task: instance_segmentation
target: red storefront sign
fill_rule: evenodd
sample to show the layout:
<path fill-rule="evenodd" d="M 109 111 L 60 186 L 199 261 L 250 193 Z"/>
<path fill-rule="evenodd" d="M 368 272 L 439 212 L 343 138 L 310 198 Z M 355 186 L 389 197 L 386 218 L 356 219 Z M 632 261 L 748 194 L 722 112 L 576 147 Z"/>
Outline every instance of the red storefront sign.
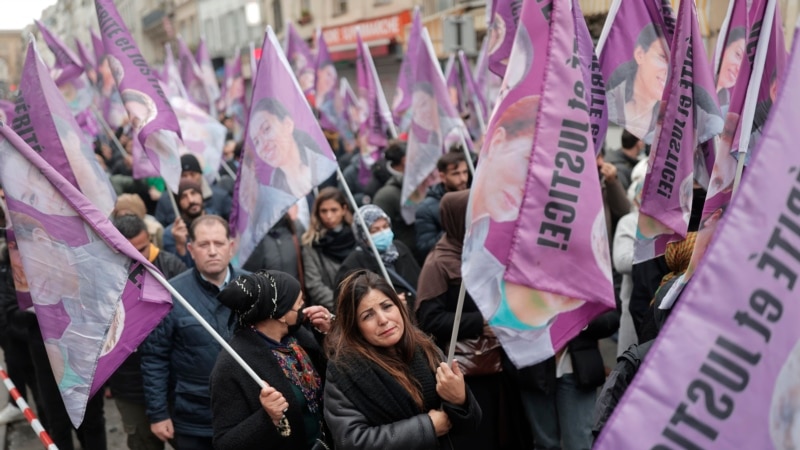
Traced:
<path fill-rule="evenodd" d="M 360 29 L 362 40 L 368 44 L 372 43 L 379 45 L 372 48 L 372 53 L 386 53 L 388 45 L 391 41 L 396 41 L 404 34 L 404 27 L 411 22 L 411 12 L 407 10 L 398 14 L 327 28 L 322 30 L 323 36 L 331 52 L 332 59 L 336 60 L 349 59 L 350 54 L 355 55 L 356 37 L 356 30 Z"/>

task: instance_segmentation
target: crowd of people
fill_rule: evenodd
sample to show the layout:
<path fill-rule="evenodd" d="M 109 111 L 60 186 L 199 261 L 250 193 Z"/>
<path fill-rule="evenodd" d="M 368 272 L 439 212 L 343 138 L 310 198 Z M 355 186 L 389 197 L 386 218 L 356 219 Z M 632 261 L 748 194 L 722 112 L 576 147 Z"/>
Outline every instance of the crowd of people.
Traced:
<path fill-rule="evenodd" d="M 196 156 L 182 155 L 179 190 L 172 200 L 161 179 L 133 179 L 130 136 L 121 128 L 115 137 L 123 147 L 117 152 L 105 136 L 96 142 L 95 153 L 118 194 L 111 220 L 121 234 L 168 278 L 170 283 L 264 380 L 260 387 L 179 302 L 89 402 L 82 425 L 74 431 L 53 378 L 34 312 L 19 309 L 14 284 L 22 269 L 15 246 L 4 245 L 0 254 L 0 332 L 9 375 L 23 393 L 31 392 L 40 418 L 59 449 L 73 449 L 73 430 L 84 449 L 106 449 L 103 395 L 112 397 L 119 410 L 130 449 L 164 449 L 166 443 L 180 449 L 312 448 L 369 449 L 589 449 L 592 444 L 593 411 L 598 388 L 604 384 L 608 370 L 601 359 L 597 340 L 616 335 L 621 353 L 634 343 L 654 337 L 651 301 L 665 274 L 679 270 L 662 259 L 632 265 L 637 205 L 644 176 L 645 144 L 625 131 L 620 149 L 599 155 L 596 162 L 613 250 L 618 308 L 595 319 L 556 356 L 531 367 L 515 368 L 468 292 L 460 318 L 454 363 L 444 363 L 456 315 L 471 177 L 463 148 L 455 146 L 441 156 L 436 167 L 440 182 L 430 187 L 411 225 L 401 215 L 400 192 L 404 175 L 406 142 L 392 140 L 365 180 L 358 152 L 348 152 L 330 135 L 345 180 L 358 202 L 352 206 L 333 177 L 289 210 L 263 237 L 251 257 L 238 268 L 232 262 L 235 253 L 228 222 L 242 147 L 229 136 L 215 183 L 209 183 Z M 21 412 L 12 403 L 0 412 L 0 424 L 21 420 Z"/>

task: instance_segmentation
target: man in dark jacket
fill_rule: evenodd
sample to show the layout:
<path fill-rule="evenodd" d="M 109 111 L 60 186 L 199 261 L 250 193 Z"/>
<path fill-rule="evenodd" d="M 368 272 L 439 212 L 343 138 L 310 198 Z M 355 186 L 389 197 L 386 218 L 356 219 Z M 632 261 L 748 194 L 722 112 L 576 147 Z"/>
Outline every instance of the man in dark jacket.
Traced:
<path fill-rule="evenodd" d="M 152 432 L 163 441 L 174 439 L 174 446 L 180 449 L 212 449 L 212 417 L 210 404 L 209 378 L 221 346 L 178 301 L 174 299 L 174 307 L 141 346 L 142 370 L 146 408 Z M 170 280 L 172 285 L 226 341 L 232 336 L 235 322 L 231 311 L 216 300 L 216 296 L 227 283 L 238 275 L 229 264 L 233 254 L 233 242 L 230 237 L 227 221 L 216 215 L 205 215 L 195 219 L 190 228 L 188 249 L 195 263 L 195 267 Z"/>
<path fill-rule="evenodd" d="M 469 173 L 465 156 L 462 149 L 458 146 L 453 148 L 438 160 L 437 167 L 441 182 L 429 188 L 424 199 L 415 213 L 415 222 L 417 253 L 418 259 L 423 261 L 444 232 L 440 218 L 439 207 L 441 199 L 445 193 L 468 189 Z"/>
<path fill-rule="evenodd" d="M 141 357 L 139 352 L 135 350 L 120 366 L 109 379 L 109 385 L 121 417 L 127 437 L 127 444 L 129 449 L 143 450 L 160 450 L 164 449 L 164 443 L 151 432 L 145 409 L 145 402 L 141 369 Z M 135 215 L 124 215 L 114 219 L 114 225 L 129 242 L 168 279 L 178 275 L 186 270 L 185 264 L 177 257 L 161 250 L 150 242 L 144 221 Z"/>

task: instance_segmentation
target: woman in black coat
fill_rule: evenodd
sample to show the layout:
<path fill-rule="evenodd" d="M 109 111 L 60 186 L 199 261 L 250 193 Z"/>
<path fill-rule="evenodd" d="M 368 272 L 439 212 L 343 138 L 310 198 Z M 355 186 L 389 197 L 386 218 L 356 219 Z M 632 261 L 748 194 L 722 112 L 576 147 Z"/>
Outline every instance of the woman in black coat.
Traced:
<path fill-rule="evenodd" d="M 384 266 L 387 270 L 395 290 L 412 310 L 415 302 L 418 279 L 420 274 L 420 267 L 409 248 L 399 240 L 394 239 L 391 220 L 387 214 L 380 208 L 374 205 L 365 205 L 358 209 L 358 214 L 362 216 L 370 234 L 368 237 L 356 219 L 352 222 L 356 240 L 356 248 L 342 263 L 336 275 L 336 295 L 338 299 L 338 286 L 349 274 L 359 269 L 365 269 L 375 273 L 381 274 L 380 265 L 369 245 L 370 238 L 374 242 Z"/>
<path fill-rule="evenodd" d="M 398 450 L 459 449 L 453 438 L 475 428 L 481 419 L 481 410 L 454 361 L 450 367 L 444 363 L 442 354 L 428 337 L 412 324 L 408 311 L 385 278 L 362 269 L 343 280 L 337 311 L 339 317 L 325 343 L 330 359 L 325 390 L 325 418 L 330 427 L 337 448 L 351 450 Z"/>
<path fill-rule="evenodd" d="M 288 274 L 276 271 L 262 271 L 251 275 L 242 275 L 231 281 L 218 297 L 219 301 L 235 313 L 239 326 L 230 342 L 231 347 L 246 361 L 267 385 L 262 389 L 226 351 L 220 353 L 211 376 L 211 403 L 213 415 L 214 445 L 215 449 L 311 449 L 319 439 L 324 440 L 322 393 L 325 370 L 325 361 L 320 346 L 312 332 L 302 326 L 305 315 L 320 333 L 328 332 L 331 322 L 331 314 L 322 306 L 303 307 L 303 300 L 299 282 Z"/>

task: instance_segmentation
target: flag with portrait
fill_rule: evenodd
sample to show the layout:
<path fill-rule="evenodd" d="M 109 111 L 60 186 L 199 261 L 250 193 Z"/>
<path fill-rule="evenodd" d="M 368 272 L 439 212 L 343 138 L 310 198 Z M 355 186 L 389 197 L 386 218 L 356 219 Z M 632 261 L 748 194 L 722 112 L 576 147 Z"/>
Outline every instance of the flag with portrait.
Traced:
<path fill-rule="evenodd" d="M 85 195 L 99 211 L 107 217 L 111 215 L 116 199 L 116 194 L 106 174 L 98 163 L 91 143 L 82 132 L 56 85 L 50 76 L 48 69 L 38 52 L 35 41 L 31 40 L 28 44 L 18 94 L 15 100 L 16 117 L 9 124 L 20 137 L 40 154 L 45 161 L 56 170 L 71 184 Z"/>
<path fill-rule="evenodd" d="M 299 200 L 306 197 L 313 189 L 332 175 L 337 167 L 335 157 L 299 85 L 272 29 L 268 27 L 256 76 L 241 162 L 234 190 L 233 206 L 230 221 L 232 234 L 237 243 L 236 264 L 244 265 L 268 230 Z"/>
<path fill-rule="evenodd" d="M 800 118 L 796 105 L 800 102 L 800 84 L 788 81 L 800 79 L 800 47 L 795 32 L 795 44 L 787 70 L 778 74 L 779 79 L 785 80 L 748 167 L 748 172 L 730 205 L 691 282 L 686 288 L 622 399 L 594 445 L 597 450 L 629 448 L 738 449 L 787 449 L 800 447 L 800 436 L 797 431 L 800 408 L 800 330 L 794 320 L 800 313 L 795 287 L 800 261 L 797 250 L 800 239 L 800 156 L 796 149 L 796 126 Z"/>
<path fill-rule="evenodd" d="M 394 96 L 392 102 L 392 113 L 394 122 L 400 131 L 406 131 L 410 122 L 409 109 L 411 106 L 411 96 L 410 98 L 411 87 L 410 83 L 414 76 L 416 56 L 420 48 L 422 27 L 421 12 L 419 6 L 415 6 L 413 13 L 412 24 L 408 35 L 406 47 L 397 77 L 397 81 Z"/>
<path fill-rule="evenodd" d="M 51 74 L 82 131 L 91 139 L 101 131 L 91 110 L 92 105 L 95 101 L 95 92 L 90 81 L 88 68 L 84 74 L 84 67 L 79 56 L 60 39 L 49 31 L 47 27 L 40 21 L 36 22 L 48 47 L 55 56 L 55 62 L 51 70 Z"/>
<path fill-rule="evenodd" d="M 314 91 L 315 73 L 314 60 L 310 49 L 307 43 L 299 34 L 297 30 L 291 22 L 287 22 L 287 26 L 284 47 L 285 54 L 306 98 L 313 97 Z"/>
<path fill-rule="evenodd" d="M 344 112 L 344 105 L 339 90 L 339 78 L 322 32 L 317 32 L 317 51 L 315 69 L 315 106 L 319 114 L 320 125 L 324 129 L 337 132 L 343 140 L 355 147 L 355 136 L 348 125 Z"/>
<path fill-rule="evenodd" d="M 675 17 L 668 3 L 657 0 L 627 1 L 615 0 L 612 4 L 597 46 L 601 71 L 604 77 L 607 100 L 608 120 L 618 125 L 649 144 L 653 138 L 660 102 L 669 76 L 670 48 L 674 33 Z"/>
<path fill-rule="evenodd" d="M 164 180 L 170 191 L 177 192 L 181 172 L 179 156 L 179 148 L 181 144 L 180 126 L 174 112 L 171 108 L 155 71 L 151 69 L 139 50 L 133 38 L 124 23 L 112 0 L 95 0 L 95 6 L 106 53 L 105 59 L 120 91 L 121 99 L 128 113 L 133 133 L 142 146 L 148 158 Z"/>
<path fill-rule="evenodd" d="M 718 135 L 722 130 L 723 122 L 715 92 L 712 72 L 705 50 L 694 2 L 681 2 L 678 13 L 667 84 L 663 92 L 645 179 L 642 189 L 634 261 L 638 262 L 654 258 L 664 254 L 668 242 L 686 238 L 693 202 L 696 170 L 700 173 L 706 172 L 706 158 L 700 145 Z"/>
<path fill-rule="evenodd" d="M 19 259 L 11 261 L 24 267 L 24 287 L 30 294 L 52 370 L 71 422 L 77 428 L 82 422 L 88 400 L 100 390 L 108 379 L 171 309 L 171 295 L 147 270 L 157 270 L 131 245 L 87 198 L 6 125 L 0 125 L 0 183 L 4 186 L 8 211 Z"/>
<path fill-rule="evenodd" d="M 410 224 L 415 221 L 415 212 L 426 195 L 427 189 L 440 181 L 436 165 L 438 160 L 451 145 L 464 143 L 468 138 L 468 133 L 462 119 L 453 105 L 444 76 L 435 55 L 427 30 L 423 27 L 421 43 L 415 64 L 414 77 L 411 84 L 411 93 L 412 105 L 410 110 L 412 114 L 409 128 L 405 167 L 401 192 L 401 212 L 405 221 Z"/>
<path fill-rule="evenodd" d="M 615 306 L 608 234 L 596 165 L 584 75 L 576 42 L 575 19 L 567 2 L 538 3 L 525 2 L 496 107 L 490 120 L 470 194 L 462 268 L 466 288 L 499 339 L 512 362 L 519 367 L 532 365 L 555 355 L 597 315 Z"/>

